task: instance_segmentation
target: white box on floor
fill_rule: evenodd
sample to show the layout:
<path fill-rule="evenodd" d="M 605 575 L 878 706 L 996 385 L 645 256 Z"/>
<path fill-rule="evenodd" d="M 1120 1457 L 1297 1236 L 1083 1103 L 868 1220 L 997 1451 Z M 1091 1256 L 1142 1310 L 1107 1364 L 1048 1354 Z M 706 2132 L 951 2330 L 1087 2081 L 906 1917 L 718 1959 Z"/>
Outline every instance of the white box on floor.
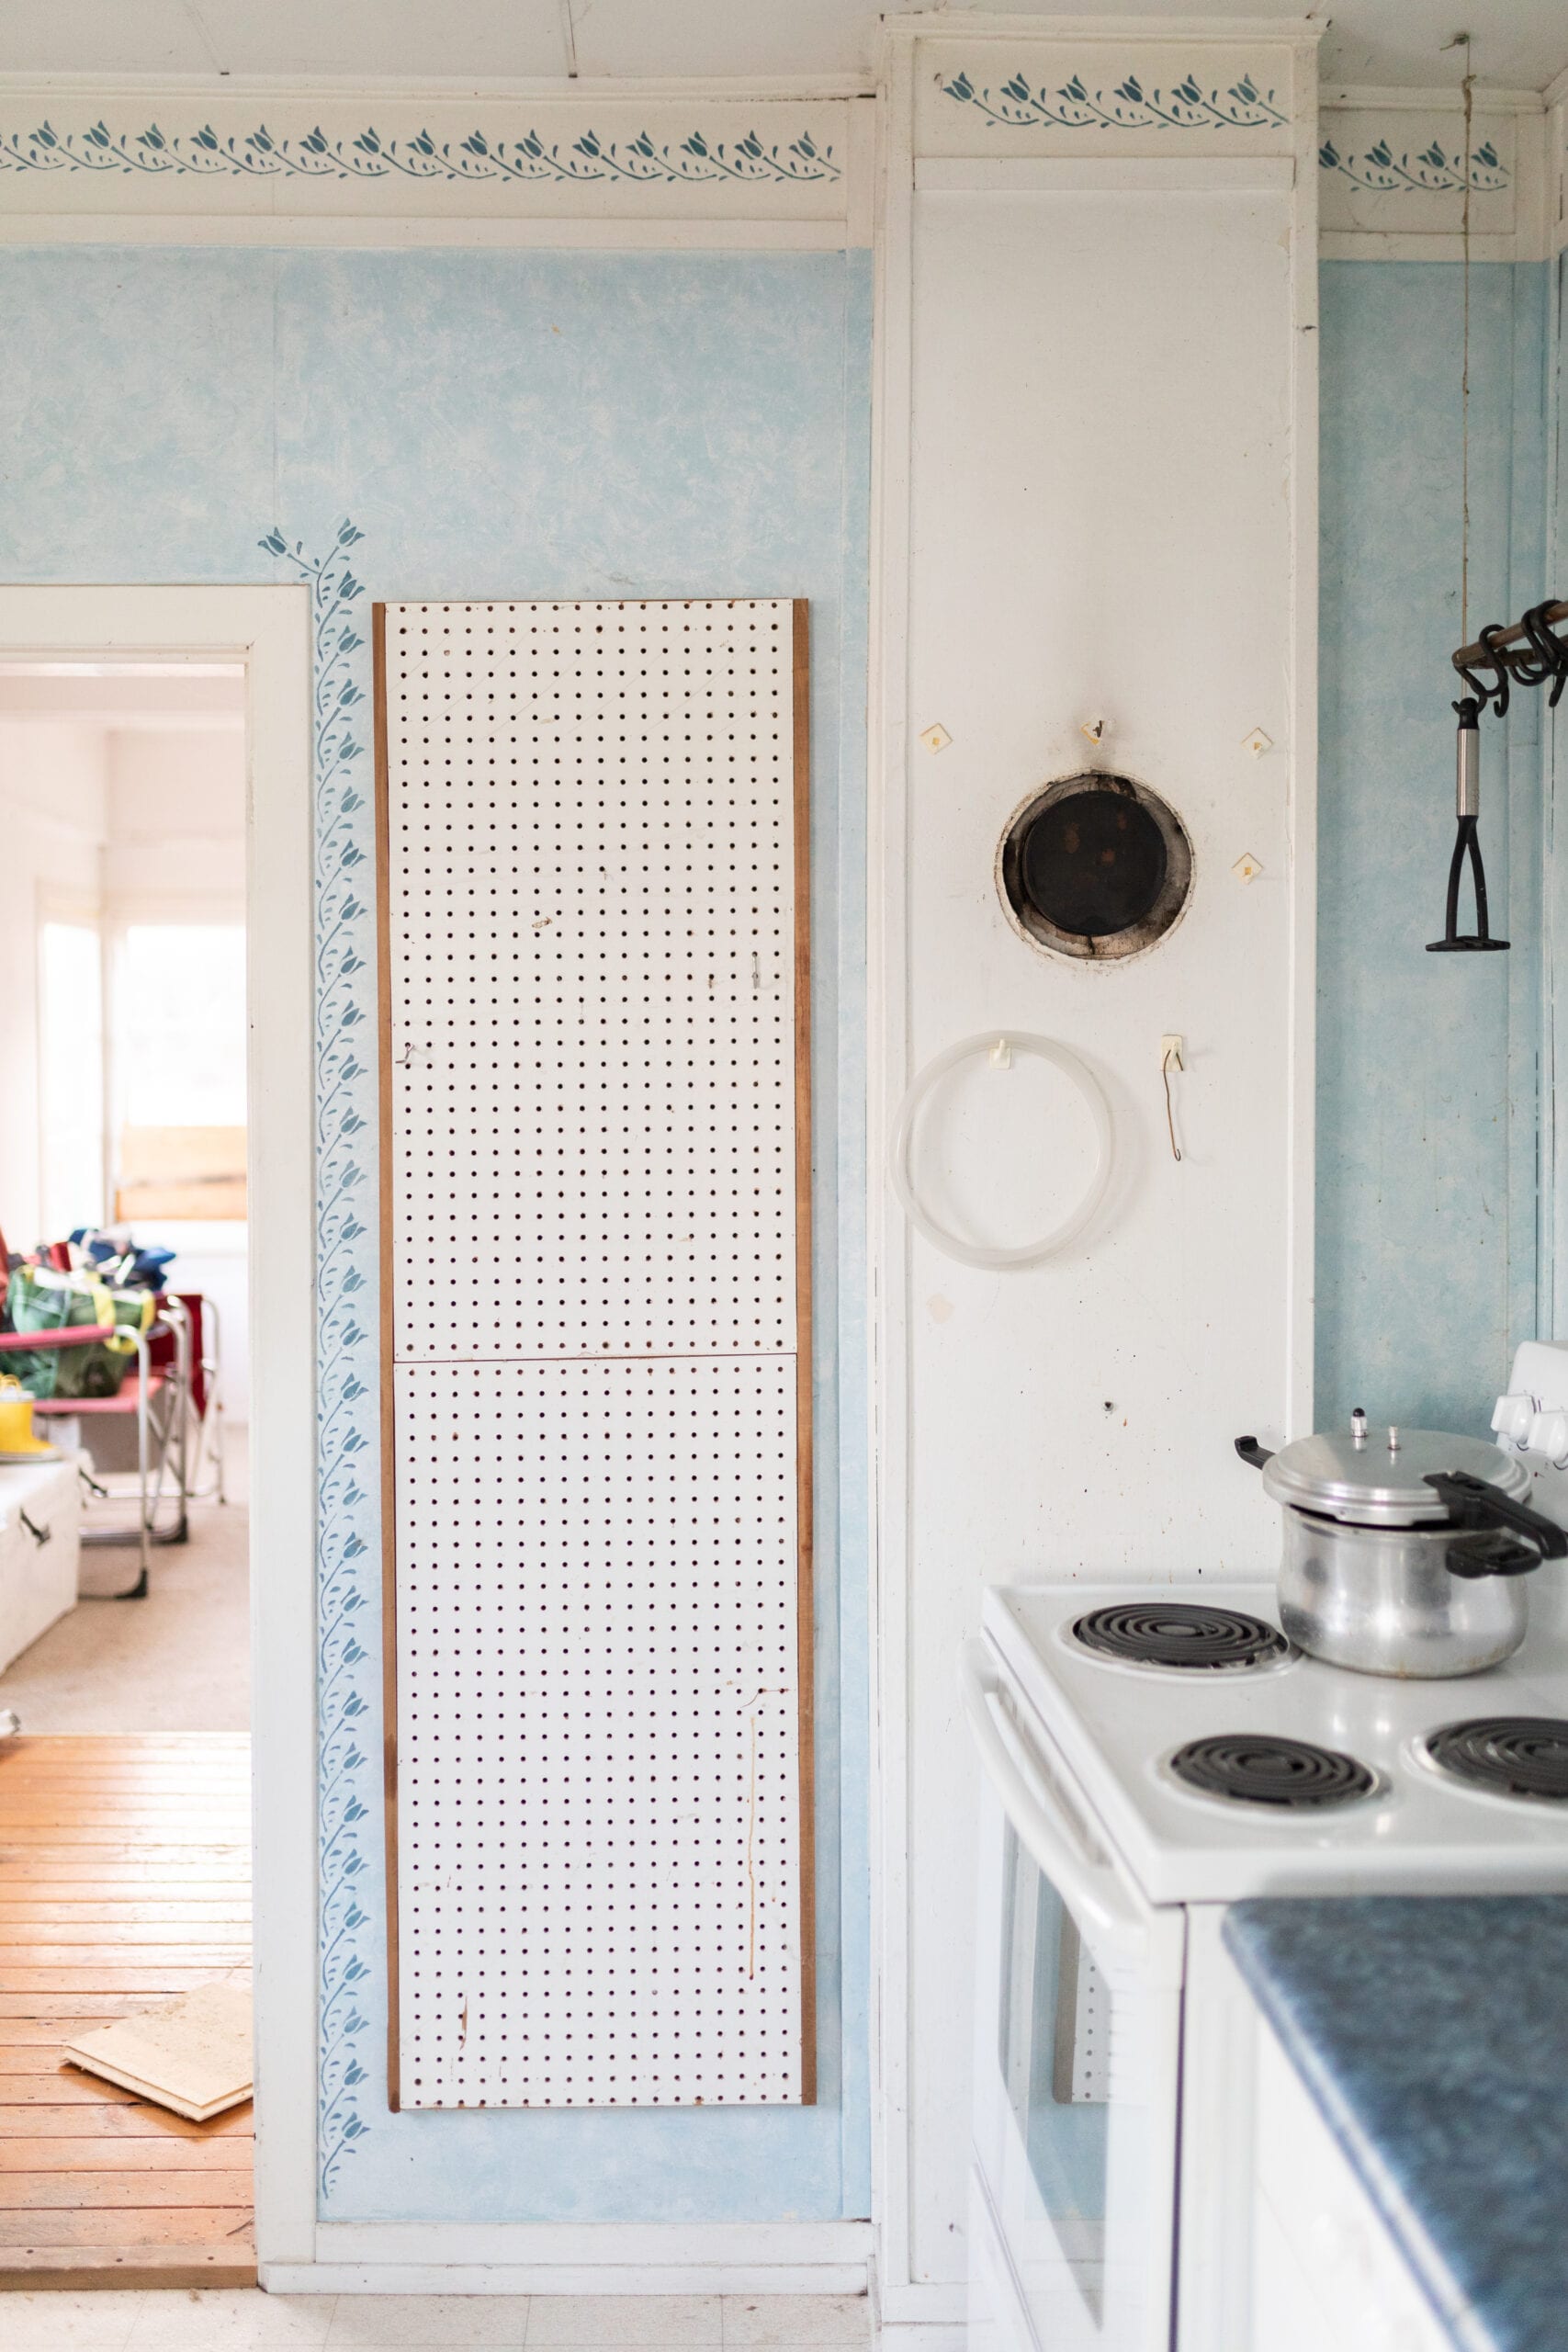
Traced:
<path fill-rule="evenodd" d="M 0 1465 L 0 1671 L 76 1604 L 80 1535 L 80 1491 L 75 1460 L 69 1457 L 27 1465 Z"/>

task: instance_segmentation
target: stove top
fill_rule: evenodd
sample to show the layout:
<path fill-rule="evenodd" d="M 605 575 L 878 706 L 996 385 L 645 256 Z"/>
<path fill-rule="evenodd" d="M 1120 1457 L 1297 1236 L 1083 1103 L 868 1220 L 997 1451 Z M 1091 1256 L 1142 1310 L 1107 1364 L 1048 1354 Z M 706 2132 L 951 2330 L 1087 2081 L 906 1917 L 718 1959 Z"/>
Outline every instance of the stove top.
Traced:
<path fill-rule="evenodd" d="M 1540 1595 L 1540 1622 L 1514 1659 L 1463 1680 L 1391 1680 L 1348 1672 L 1293 1651 L 1279 1634 L 1272 1583 L 1134 1585 L 1125 1580 L 1098 1589 L 1076 1584 L 990 1589 L 983 1622 L 1033 1744 L 1092 1838 L 1115 1848 L 1152 1902 L 1230 1901 L 1259 1894 L 1568 1890 L 1568 1800 L 1550 1802 L 1542 1781 L 1568 1781 L 1568 1614 Z M 1261 1663 L 1227 1663 L 1233 1626 L 1262 1628 Z M 1217 1656 L 1220 1665 L 1174 1670 L 1146 1654 L 1168 1642 L 1185 1657 Z M 1489 1796 L 1478 1771 L 1472 1758 L 1494 1754 L 1506 1762 Z M 1134 1654 L 1106 1649 L 1099 1634 L 1133 1639 Z M 1292 1788 L 1329 1802 L 1281 1803 Z M 1235 1793 L 1240 1781 L 1269 1797 Z"/>
<path fill-rule="evenodd" d="M 1568 1720 L 1519 1716 L 1477 1718 L 1449 1723 L 1428 1736 L 1424 1744 L 1427 1756 L 1440 1770 L 1463 1782 L 1508 1798 L 1562 1803 L 1568 1800 Z"/>
<path fill-rule="evenodd" d="M 1186 1784 L 1221 1802 L 1267 1805 L 1301 1812 L 1346 1804 L 1374 1793 L 1377 1777 L 1358 1759 L 1340 1751 L 1280 1735 L 1254 1732 L 1211 1735 L 1184 1743 L 1168 1759 L 1168 1770 Z"/>
<path fill-rule="evenodd" d="M 1072 1626 L 1072 1637 L 1087 1650 L 1117 1661 L 1161 1670 L 1233 1672 L 1284 1659 L 1295 1653 L 1278 1628 L 1243 1611 L 1214 1605 L 1146 1600 L 1109 1604 L 1079 1616 Z"/>

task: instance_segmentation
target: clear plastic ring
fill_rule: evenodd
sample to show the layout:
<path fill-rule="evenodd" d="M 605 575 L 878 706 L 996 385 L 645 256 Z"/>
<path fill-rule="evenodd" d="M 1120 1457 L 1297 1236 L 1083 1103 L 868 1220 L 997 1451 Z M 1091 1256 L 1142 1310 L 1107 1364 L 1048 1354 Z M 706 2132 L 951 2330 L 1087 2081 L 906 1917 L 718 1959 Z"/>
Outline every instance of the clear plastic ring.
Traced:
<path fill-rule="evenodd" d="M 1021 1269 L 1035 1265 L 1066 1247 L 1089 1224 L 1104 1195 L 1111 1167 L 1112 1134 L 1110 1111 L 1103 1091 L 1088 1066 L 1070 1049 L 1032 1033 L 990 1033 L 964 1039 L 935 1057 L 912 1080 L 898 1110 L 895 1128 L 892 1174 L 897 1195 L 914 1227 L 932 1246 L 960 1262 L 987 1270 Z M 998 1056 L 1028 1055 L 1057 1067 L 1076 1086 L 1091 1117 L 1097 1142 L 1097 1161 L 1083 1193 L 1069 1214 L 1042 1238 L 1017 1248 L 996 1248 L 970 1242 L 942 1227 L 917 1196 L 910 1170 L 918 1116 L 930 1092 L 943 1077 L 967 1060 Z"/>

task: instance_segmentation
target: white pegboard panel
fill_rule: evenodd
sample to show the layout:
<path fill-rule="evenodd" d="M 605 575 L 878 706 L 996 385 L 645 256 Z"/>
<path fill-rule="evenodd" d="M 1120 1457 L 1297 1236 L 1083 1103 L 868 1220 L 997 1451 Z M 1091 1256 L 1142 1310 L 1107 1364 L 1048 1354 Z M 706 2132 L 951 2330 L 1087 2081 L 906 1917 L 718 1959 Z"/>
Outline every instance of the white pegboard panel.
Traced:
<path fill-rule="evenodd" d="M 794 632 L 790 602 L 396 605 L 385 616 L 398 1349 L 400 1358 L 791 1351 L 795 1348 Z"/>
<path fill-rule="evenodd" d="M 785 601 L 397 606 L 378 614 L 389 1342 L 392 1362 L 396 2010 L 392 2069 L 403 2107 L 793 2102 L 812 2095 L 808 1773 L 808 1477 L 797 1237 L 805 908 L 797 907 L 796 608 Z"/>
<path fill-rule="evenodd" d="M 800 2098 L 800 1951 L 794 1372 L 777 1358 L 399 1367 L 398 1539 L 400 1950 L 404 2106 L 783 2103 Z"/>

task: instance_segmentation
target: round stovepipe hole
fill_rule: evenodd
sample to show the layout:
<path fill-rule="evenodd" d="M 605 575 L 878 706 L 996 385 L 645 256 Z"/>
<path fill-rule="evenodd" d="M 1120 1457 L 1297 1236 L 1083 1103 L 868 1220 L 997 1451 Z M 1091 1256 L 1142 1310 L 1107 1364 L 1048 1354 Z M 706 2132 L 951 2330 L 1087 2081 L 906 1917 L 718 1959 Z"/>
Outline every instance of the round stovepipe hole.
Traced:
<path fill-rule="evenodd" d="M 1183 913 L 1192 887 L 1192 855 L 1190 839 L 1178 815 L 1161 797 L 1131 778 L 1100 773 L 1085 773 L 1057 780 L 1032 796 L 1013 815 L 999 844 L 996 867 L 998 890 L 1009 919 L 1022 937 L 1045 952 L 1092 961 L 1116 961 L 1145 952 L 1168 933 Z"/>

